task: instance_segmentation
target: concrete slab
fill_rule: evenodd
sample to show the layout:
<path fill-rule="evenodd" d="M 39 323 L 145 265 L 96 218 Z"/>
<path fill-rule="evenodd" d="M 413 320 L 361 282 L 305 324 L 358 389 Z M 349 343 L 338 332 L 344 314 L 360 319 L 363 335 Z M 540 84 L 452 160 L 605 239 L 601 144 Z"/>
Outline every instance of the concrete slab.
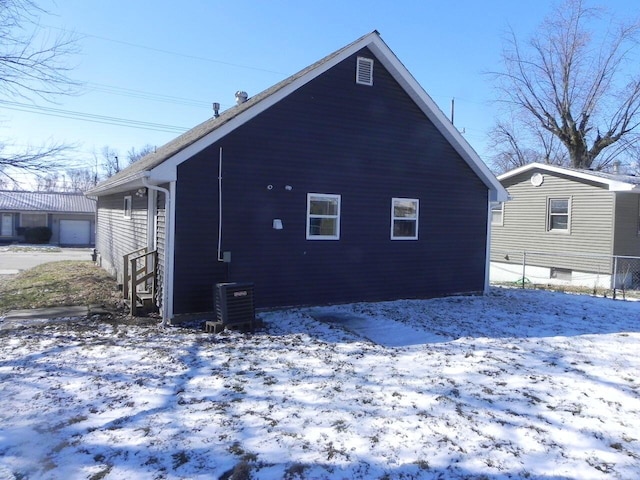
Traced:
<path fill-rule="evenodd" d="M 14 251 L 10 249 L 14 247 L 4 247 L 0 249 L 0 274 L 15 274 L 41 264 L 46 263 L 65 260 L 86 261 L 91 261 L 93 249 L 85 248 L 80 249 L 76 248 L 61 248 L 57 247 L 53 248 L 36 248 Z"/>
<path fill-rule="evenodd" d="M 62 307 L 57 307 L 36 309 L 14 310 L 7 313 L 4 317 L 0 317 L 0 331 L 39 325 L 64 322 L 71 318 L 76 318 L 85 317 L 90 313 L 90 308 L 86 306 L 66 306 Z"/>
<path fill-rule="evenodd" d="M 3 321 L 9 321 L 31 319 L 51 319 L 65 317 L 79 317 L 88 315 L 89 309 L 87 306 L 64 306 L 60 307 L 55 307 L 35 309 L 15 310 L 8 312 Z"/>
<path fill-rule="evenodd" d="M 355 334 L 365 338 L 377 344 L 388 347 L 401 347 L 433 343 L 440 343 L 453 340 L 421 329 L 417 329 L 396 321 L 384 318 L 358 316 L 348 313 L 333 311 L 329 309 L 315 309 L 308 312 L 312 317 L 319 321 L 335 324 Z"/>

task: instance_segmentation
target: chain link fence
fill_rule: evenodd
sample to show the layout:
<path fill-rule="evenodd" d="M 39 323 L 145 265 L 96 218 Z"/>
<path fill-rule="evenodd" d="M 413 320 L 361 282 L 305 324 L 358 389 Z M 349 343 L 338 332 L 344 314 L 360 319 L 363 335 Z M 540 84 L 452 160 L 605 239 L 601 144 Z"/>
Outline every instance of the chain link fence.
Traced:
<path fill-rule="evenodd" d="M 640 257 L 574 253 L 529 251 L 492 251 L 490 277 L 492 283 L 517 285 L 522 288 L 550 288 L 562 290 L 589 291 L 595 294 L 609 295 L 614 298 L 631 296 L 640 298 Z"/>

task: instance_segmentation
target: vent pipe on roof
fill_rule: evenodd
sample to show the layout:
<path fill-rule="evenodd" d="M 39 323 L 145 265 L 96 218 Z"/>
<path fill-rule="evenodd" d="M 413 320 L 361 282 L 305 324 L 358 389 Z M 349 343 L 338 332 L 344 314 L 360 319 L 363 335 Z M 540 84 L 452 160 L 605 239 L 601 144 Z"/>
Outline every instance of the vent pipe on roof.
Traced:
<path fill-rule="evenodd" d="M 618 174 L 620 173 L 619 171 L 621 162 L 616 160 L 616 161 L 613 162 L 613 172 L 614 174 Z"/>
<path fill-rule="evenodd" d="M 237 91 L 235 94 L 236 104 L 239 105 L 247 101 L 248 97 L 248 96 L 247 92 L 243 91 Z"/>
<path fill-rule="evenodd" d="M 219 111 L 220 107 L 220 103 L 216 102 L 214 102 L 213 105 L 214 114 L 214 118 L 218 118 L 220 116 Z"/>

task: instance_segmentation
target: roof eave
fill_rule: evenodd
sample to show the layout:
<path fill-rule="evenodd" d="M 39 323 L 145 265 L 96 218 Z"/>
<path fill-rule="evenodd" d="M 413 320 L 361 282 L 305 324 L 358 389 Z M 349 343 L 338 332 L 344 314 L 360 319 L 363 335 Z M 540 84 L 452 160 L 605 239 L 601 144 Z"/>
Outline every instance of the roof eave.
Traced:
<path fill-rule="evenodd" d="M 136 172 L 129 176 L 118 178 L 116 181 L 110 182 L 108 180 L 104 183 L 84 192 L 85 196 L 92 197 L 96 197 L 132 190 L 144 186 L 142 179 L 149 176 L 149 171 L 139 171 L 141 172 Z"/>
<path fill-rule="evenodd" d="M 408 70 L 380 37 L 376 35 L 371 44 L 367 45 L 380 60 L 385 67 L 436 127 L 443 135 L 474 172 L 490 190 L 490 201 L 507 201 L 509 195 L 502 185 L 467 141 Z"/>
<path fill-rule="evenodd" d="M 87 195 L 100 195 L 127 190 L 129 186 L 136 186 L 135 182 L 144 176 L 148 176 L 157 182 L 175 180 L 178 165 L 209 146 L 326 71 L 363 48 L 369 48 L 430 120 L 449 142 L 489 190 L 491 201 L 507 201 L 508 193 L 462 135 L 458 131 L 381 38 L 377 31 L 373 31 L 296 74 L 291 81 L 285 80 L 281 86 L 238 114 L 177 151 L 158 163 L 151 165 L 145 171 L 118 179 L 114 182 L 99 186 L 87 192 Z"/>
<path fill-rule="evenodd" d="M 589 173 L 571 170 L 559 166 L 536 163 L 532 163 L 516 168 L 497 177 L 500 182 L 507 179 L 511 178 L 528 171 L 536 169 L 559 174 L 600 184 L 607 187 L 608 191 L 621 192 L 640 192 L 640 186 L 632 183 L 609 179 L 595 175 L 590 175 Z"/>

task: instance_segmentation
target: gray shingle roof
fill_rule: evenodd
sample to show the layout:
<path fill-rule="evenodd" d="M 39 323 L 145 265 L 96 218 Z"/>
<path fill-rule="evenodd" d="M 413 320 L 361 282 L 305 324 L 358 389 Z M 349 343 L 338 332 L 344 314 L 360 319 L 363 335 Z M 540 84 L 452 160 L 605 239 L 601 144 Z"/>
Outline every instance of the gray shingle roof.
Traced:
<path fill-rule="evenodd" d="M 0 211 L 30 211 L 60 213 L 80 213 L 93 214 L 96 210 L 96 202 L 86 197 L 80 193 L 35 192 L 19 191 L 4 191 L 0 190 Z"/>
<path fill-rule="evenodd" d="M 97 190 L 102 190 L 124 179 L 134 176 L 139 173 L 152 169 L 213 131 L 219 128 L 242 113 L 280 90 L 311 71 L 326 63 L 366 37 L 373 34 L 380 35 L 375 31 L 364 36 L 327 56 L 289 77 L 256 95 L 248 98 L 245 102 L 235 106 L 221 113 L 219 117 L 209 119 L 177 137 L 159 148 L 154 152 L 147 155 L 138 161 L 97 185 Z M 92 196 L 92 190 L 85 193 Z"/>
<path fill-rule="evenodd" d="M 631 184 L 640 185 L 640 177 L 632 175 L 624 174 L 620 174 L 608 173 L 599 171 L 580 169 L 571 169 L 582 173 L 591 175 L 614 181 L 623 182 Z"/>

